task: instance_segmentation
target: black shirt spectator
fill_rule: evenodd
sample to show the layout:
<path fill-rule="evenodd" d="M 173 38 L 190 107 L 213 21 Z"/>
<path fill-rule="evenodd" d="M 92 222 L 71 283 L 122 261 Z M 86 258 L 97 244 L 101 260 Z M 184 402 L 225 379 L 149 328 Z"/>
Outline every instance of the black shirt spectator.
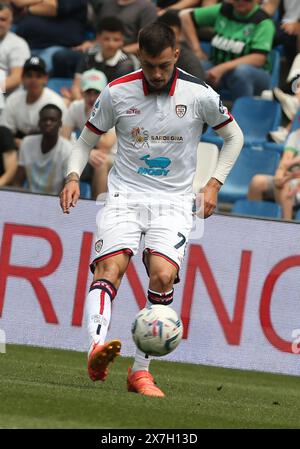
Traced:
<path fill-rule="evenodd" d="M 96 46 L 91 49 L 89 53 L 81 59 L 76 69 L 76 74 L 81 74 L 86 71 L 91 69 L 95 69 L 104 72 L 109 82 L 117 78 L 127 74 L 137 69 L 137 60 L 135 57 L 133 60 L 133 55 L 127 54 L 120 50 L 116 54 L 114 57 L 109 60 L 105 60 L 99 55 L 100 48 Z"/>

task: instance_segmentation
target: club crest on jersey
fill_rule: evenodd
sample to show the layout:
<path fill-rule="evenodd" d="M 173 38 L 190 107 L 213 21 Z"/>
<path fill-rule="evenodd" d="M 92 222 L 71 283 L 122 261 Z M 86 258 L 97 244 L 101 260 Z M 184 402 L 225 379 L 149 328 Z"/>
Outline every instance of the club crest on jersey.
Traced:
<path fill-rule="evenodd" d="M 175 106 L 177 107 L 175 108 L 177 116 L 180 118 L 183 118 L 187 111 L 187 106 L 185 105 L 180 104 Z"/>
<path fill-rule="evenodd" d="M 102 240 L 98 240 L 95 244 L 95 250 L 97 253 L 101 253 L 100 252 L 103 246 L 103 240 L 101 239 Z"/>

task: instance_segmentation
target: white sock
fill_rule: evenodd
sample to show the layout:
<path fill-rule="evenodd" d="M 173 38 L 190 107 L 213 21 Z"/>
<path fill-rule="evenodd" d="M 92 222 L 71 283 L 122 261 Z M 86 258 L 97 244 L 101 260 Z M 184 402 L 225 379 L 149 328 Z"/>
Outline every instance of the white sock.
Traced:
<path fill-rule="evenodd" d="M 148 299 L 145 307 L 152 305 L 153 303 L 169 305 L 173 300 L 173 294 L 174 290 L 168 291 L 170 292 L 159 293 L 149 289 L 148 292 Z M 136 351 L 134 363 L 132 368 L 132 372 L 140 371 L 141 370 L 145 371 L 149 371 L 150 362 L 152 358 L 137 348 Z M 150 296 L 151 302 L 149 299 Z"/>
<path fill-rule="evenodd" d="M 86 302 L 85 308 L 87 327 L 89 339 L 89 354 L 93 348 L 94 344 L 104 344 L 108 329 L 111 317 L 111 303 L 116 294 L 116 289 L 110 282 L 104 279 L 100 279 L 92 283 Z"/>

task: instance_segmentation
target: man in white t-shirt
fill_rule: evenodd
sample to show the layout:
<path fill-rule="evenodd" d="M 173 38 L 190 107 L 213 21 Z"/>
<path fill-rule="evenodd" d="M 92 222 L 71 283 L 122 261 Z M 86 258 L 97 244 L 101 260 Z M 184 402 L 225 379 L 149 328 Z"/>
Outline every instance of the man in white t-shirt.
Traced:
<path fill-rule="evenodd" d="M 8 94 L 18 87 L 21 83 L 22 69 L 25 62 L 30 56 L 30 50 L 26 41 L 12 32 L 10 30 L 13 20 L 13 13 L 10 5 L 0 1 L 0 71 L 5 77 L 4 89 L 2 86 L 2 90 Z"/>
<path fill-rule="evenodd" d="M 118 339 L 105 343 L 111 315 L 111 302 L 115 297 L 123 276 L 133 255 L 137 253 L 142 237 L 145 245 L 143 259 L 149 276 L 148 305 L 154 304 L 169 305 L 173 300 L 173 284 L 179 281 L 178 272 L 183 259 L 192 224 L 192 211 L 193 201 L 192 184 L 196 169 L 197 149 L 204 123 L 213 127 L 225 140 L 214 174 L 203 189 L 204 199 L 204 217 L 210 217 L 216 206 L 218 192 L 238 156 L 243 144 L 243 136 L 239 127 L 223 105 L 218 94 L 201 80 L 175 67 L 179 54 L 173 30 L 164 23 L 155 22 L 144 27 L 139 34 L 139 55 L 142 69 L 113 81 L 105 88 L 96 102 L 92 114 L 73 149 L 69 163 L 67 180 L 61 195 L 61 206 L 64 213 L 69 213 L 79 199 L 79 178 L 88 159 L 90 150 L 94 147 L 100 135 L 115 126 L 118 139 L 118 149 L 113 167 L 110 172 L 108 181 L 109 195 L 98 225 L 98 238 L 95 245 L 95 256 L 91 266 L 94 277 L 86 303 L 86 313 L 90 346 L 88 354 L 88 372 L 92 380 L 105 380 L 108 373 L 108 365 L 120 353 L 121 343 Z M 137 348 L 133 366 L 128 371 L 127 385 L 128 391 L 148 396 L 163 397 L 164 393 L 158 388 L 149 372 L 150 358 Z"/>
<path fill-rule="evenodd" d="M 84 128 L 86 122 L 90 116 L 95 102 L 101 92 L 107 84 L 107 79 L 104 73 L 95 69 L 91 69 L 83 73 L 81 79 L 81 90 L 83 99 L 73 101 L 66 112 L 63 122 L 61 133 L 62 136 L 71 140 L 72 133 L 80 131 Z M 112 165 L 113 159 L 113 155 L 116 151 L 116 137 L 115 130 L 111 129 L 106 134 L 101 137 L 96 146 L 91 152 L 89 157 L 89 161 L 82 175 L 81 180 L 92 183 L 92 192 L 93 198 L 97 198 L 98 195 L 107 191 L 107 180 L 108 172 Z"/>
<path fill-rule="evenodd" d="M 23 69 L 22 80 L 24 88 L 13 93 L 8 97 L 3 114 L 3 124 L 11 130 L 15 137 L 17 146 L 19 146 L 23 137 L 30 134 L 35 134 L 39 132 L 38 121 L 39 123 L 39 111 L 47 104 L 56 104 L 64 113 L 66 109 L 63 99 L 57 93 L 46 87 L 48 79 L 45 63 L 41 58 L 36 57 L 32 57 L 25 62 Z"/>
<path fill-rule="evenodd" d="M 18 169 L 15 180 L 15 184 L 20 187 L 24 186 L 25 181 L 27 181 L 29 190 L 34 193 L 58 195 L 61 189 L 65 179 L 68 159 L 72 151 L 72 144 L 67 140 L 59 136 L 59 130 L 62 124 L 62 112 L 55 104 L 48 104 L 43 107 L 40 112 L 39 127 L 42 134 L 28 136 L 24 138 L 19 150 L 19 154 Z"/>

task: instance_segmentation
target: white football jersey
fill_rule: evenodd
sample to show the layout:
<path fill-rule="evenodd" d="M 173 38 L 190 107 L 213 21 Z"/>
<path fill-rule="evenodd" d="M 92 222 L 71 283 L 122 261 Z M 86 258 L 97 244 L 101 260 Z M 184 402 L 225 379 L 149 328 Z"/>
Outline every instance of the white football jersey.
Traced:
<path fill-rule="evenodd" d="M 196 168 L 197 148 L 205 122 L 215 129 L 221 128 L 234 119 L 223 105 L 218 94 L 209 86 L 197 78 L 177 68 L 167 86 L 168 90 L 160 93 L 154 92 L 149 92 L 149 86 L 141 69 L 137 71 L 113 81 L 104 89 L 96 102 L 90 118 L 86 125 L 92 131 L 100 135 L 115 126 L 118 140 L 118 148 L 114 165 L 109 174 L 108 186 L 109 192 L 124 191 L 144 192 L 157 191 L 179 194 L 192 192 L 192 183 Z"/>

